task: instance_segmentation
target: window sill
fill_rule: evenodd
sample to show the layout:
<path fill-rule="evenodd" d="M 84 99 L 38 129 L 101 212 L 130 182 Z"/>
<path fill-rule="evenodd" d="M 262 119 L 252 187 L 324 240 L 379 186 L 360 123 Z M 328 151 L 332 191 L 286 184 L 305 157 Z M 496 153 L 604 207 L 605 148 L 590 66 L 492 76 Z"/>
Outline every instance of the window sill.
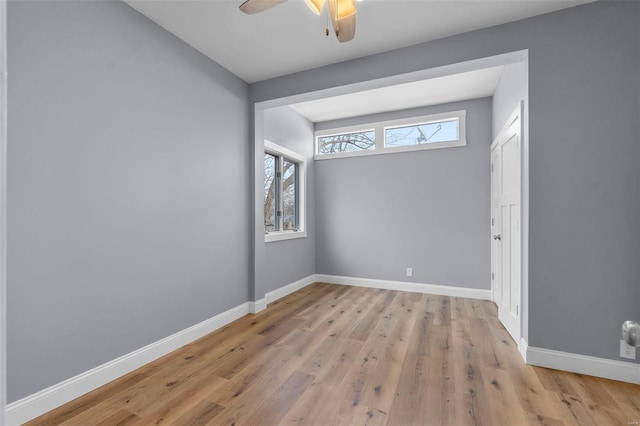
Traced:
<path fill-rule="evenodd" d="M 288 240 L 292 239 L 305 238 L 307 235 L 305 231 L 285 231 L 283 232 L 273 232 L 265 235 L 265 241 L 266 243 L 278 241 Z"/>

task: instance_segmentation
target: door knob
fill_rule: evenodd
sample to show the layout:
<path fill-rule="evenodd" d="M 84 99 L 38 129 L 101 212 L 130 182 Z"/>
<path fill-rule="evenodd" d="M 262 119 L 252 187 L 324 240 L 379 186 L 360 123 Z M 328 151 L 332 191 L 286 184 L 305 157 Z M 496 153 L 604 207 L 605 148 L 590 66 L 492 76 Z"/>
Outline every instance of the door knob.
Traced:
<path fill-rule="evenodd" d="M 501 236 L 502 235 L 498 234 L 493 236 L 494 240 L 496 240 L 500 241 L 501 240 Z"/>
<path fill-rule="evenodd" d="M 622 330 L 623 338 L 629 346 L 640 346 L 640 324 L 633 321 L 626 321 L 623 323 Z"/>

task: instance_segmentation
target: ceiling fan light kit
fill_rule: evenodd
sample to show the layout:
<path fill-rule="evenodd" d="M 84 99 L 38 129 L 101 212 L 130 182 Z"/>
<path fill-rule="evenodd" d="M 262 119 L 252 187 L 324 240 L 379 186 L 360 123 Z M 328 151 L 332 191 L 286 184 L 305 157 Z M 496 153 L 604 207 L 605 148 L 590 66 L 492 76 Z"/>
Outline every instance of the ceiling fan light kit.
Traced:
<path fill-rule="evenodd" d="M 330 11 L 332 19 L 335 15 L 336 20 L 341 20 L 356 14 L 356 9 L 355 4 L 353 0 L 329 0 Z"/>
<path fill-rule="evenodd" d="M 355 37 L 356 19 L 356 9 L 354 0 L 329 0 L 328 10 L 331 20 L 335 35 L 340 42 L 346 42 L 351 40 Z M 252 14 L 261 12 L 282 3 L 287 0 L 246 0 L 239 7 L 241 11 L 247 14 Z M 308 7 L 317 15 L 321 15 L 322 11 L 327 0 L 304 0 Z M 326 34 L 330 33 L 327 27 Z"/>
<path fill-rule="evenodd" d="M 346 42 L 351 40 L 355 37 L 356 21 L 355 7 L 352 0 L 329 0 L 329 10 L 334 31 L 337 38 L 340 42 Z M 353 7 L 353 13 L 341 13 L 340 11 L 341 3 L 350 3 Z"/>

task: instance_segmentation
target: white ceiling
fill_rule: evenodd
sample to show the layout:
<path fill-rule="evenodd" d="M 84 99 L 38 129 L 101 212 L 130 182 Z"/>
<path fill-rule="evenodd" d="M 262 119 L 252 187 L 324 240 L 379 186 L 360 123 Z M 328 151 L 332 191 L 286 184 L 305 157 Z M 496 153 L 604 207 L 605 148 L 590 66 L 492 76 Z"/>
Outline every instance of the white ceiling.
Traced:
<path fill-rule="evenodd" d="M 435 105 L 464 100 L 492 96 L 494 92 L 504 67 L 500 66 L 479 70 L 369 90 L 290 105 L 293 109 L 313 122 L 320 122 L 424 106 Z"/>
<path fill-rule="evenodd" d="M 325 37 L 326 18 L 315 15 L 308 9 L 303 0 L 290 0 L 274 8 L 255 15 L 245 15 L 237 9 L 243 0 L 124 0 L 131 6 L 249 83 L 419 43 L 452 35 L 521 19 L 589 2 L 590 0 L 510 0 L 506 1 L 474 0 L 364 0 L 358 3 L 356 39 L 347 43 L 339 43 L 334 36 Z"/>

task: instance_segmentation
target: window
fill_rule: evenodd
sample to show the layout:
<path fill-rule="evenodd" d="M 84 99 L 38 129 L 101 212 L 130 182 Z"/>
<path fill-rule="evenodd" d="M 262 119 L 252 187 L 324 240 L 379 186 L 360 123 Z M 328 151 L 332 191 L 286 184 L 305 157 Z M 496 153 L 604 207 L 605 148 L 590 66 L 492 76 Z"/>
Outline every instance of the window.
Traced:
<path fill-rule="evenodd" d="M 347 152 L 354 152 L 375 149 L 375 130 L 359 132 L 324 136 L 319 138 L 317 142 L 318 146 L 318 155 Z"/>
<path fill-rule="evenodd" d="M 325 130 L 316 132 L 316 159 L 321 159 L 378 154 L 439 148 L 466 146 L 466 132 L 465 127 L 466 111 L 455 111 L 446 113 L 365 124 L 346 128 Z"/>
<path fill-rule="evenodd" d="M 264 153 L 265 184 L 264 187 L 265 195 L 264 211 L 265 223 L 265 231 L 275 231 L 279 230 L 279 224 L 276 218 L 276 214 L 277 210 L 276 205 L 276 193 L 280 192 L 276 186 L 278 182 L 275 178 L 277 173 L 278 157 L 268 153 Z"/>
<path fill-rule="evenodd" d="M 408 126 L 396 127 L 389 127 L 385 128 L 385 147 L 394 147 L 446 142 L 458 140 L 458 119 L 437 122 L 414 124 Z"/>
<path fill-rule="evenodd" d="M 287 149 L 265 140 L 264 167 L 264 211 L 265 241 L 269 242 L 295 238 L 306 237 L 304 229 L 304 220 L 305 166 L 303 157 Z"/>

